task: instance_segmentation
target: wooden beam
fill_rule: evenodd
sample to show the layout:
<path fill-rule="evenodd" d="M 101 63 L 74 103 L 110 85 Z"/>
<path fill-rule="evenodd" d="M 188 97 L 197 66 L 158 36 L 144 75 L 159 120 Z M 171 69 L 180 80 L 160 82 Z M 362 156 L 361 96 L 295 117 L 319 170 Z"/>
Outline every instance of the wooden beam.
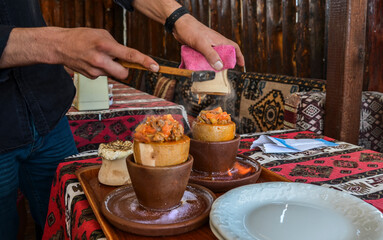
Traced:
<path fill-rule="evenodd" d="M 330 0 L 328 3 L 328 47 L 326 101 L 325 110 L 326 114 L 325 119 L 325 135 L 331 137 L 354 144 L 358 144 L 359 132 L 361 97 L 362 92 L 365 49 L 366 22 L 367 0 Z"/>
<path fill-rule="evenodd" d="M 364 90 L 383 92 L 383 66 L 382 68 L 383 59 L 383 0 L 368 0 L 367 24 L 366 55 L 364 86 Z"/>

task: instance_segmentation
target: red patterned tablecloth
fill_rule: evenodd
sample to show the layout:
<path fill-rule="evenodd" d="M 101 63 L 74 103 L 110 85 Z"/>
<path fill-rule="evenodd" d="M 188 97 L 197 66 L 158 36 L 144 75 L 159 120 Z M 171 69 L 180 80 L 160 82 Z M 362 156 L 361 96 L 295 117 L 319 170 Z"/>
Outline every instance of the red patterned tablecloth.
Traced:
<path fill-rule="evenodd" d="M 94 150 L 98 148 L 99 143 L 109 142 L 117 139 L 124 140 L 131 140 L 132 133 L 137 125 L 144 120 L 146 116 L 153 115 L 172 114 L 174 118 L 182 123 L 185 127 L 185 131 L 189 130 L 187 114 L 184 106 L 162 99 L 138 90 L 126 85 L 109 79 L 109 84 L 112 84 L 113 103 L 108 110 L 90 111 L 79 111 L 73 107 L 68 111 L 67 115 L 72 132 L 78 149 L 81 152 L 89 150 Z"/>
<path fill-rule="evenodd" d="M 361 148 L 361 147 L 314 134 L 310 132 L 303 132 L 273 133 L 268 135 L 283 138 L 321 138 L 338 143 L 338 146 L 309 150 L 304 152 L 291 154 L 265 154 L 259 151 L 249 149 L 250 145 L 260 134 L 242 135 L 239 152 L 259 161 L 265 167 L 293 181 L 320 185 L 347 192 L 362 199 L 376 207 L 381 211 L 383 210 L 383 154 Z M 43 239 L 97 239 L 105 237 L 74 173 L 79 168 L 101 163 L 99 158 L 94 155 L 90 156 L 69 158 L 58 167 L 52 187 L 49 209 Z"/>

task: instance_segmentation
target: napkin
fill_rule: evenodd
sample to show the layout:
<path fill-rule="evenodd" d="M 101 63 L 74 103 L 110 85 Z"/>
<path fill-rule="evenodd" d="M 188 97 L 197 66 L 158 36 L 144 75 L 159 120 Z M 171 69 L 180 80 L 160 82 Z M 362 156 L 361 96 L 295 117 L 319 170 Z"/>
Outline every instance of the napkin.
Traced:
<path fill-rule="evenodd" d="M 204 56 L 199 52 L 190 47 L 183 45 L 181 48 L 181 63 L 179 68 L 193 70 L 193 71 L 212 70 L 218 72 L 214 69 L 213 69 Z M 223 69 L 221 70 L 227 69 L 231 69 L 235 67 L 236 63 L 236 57 L 235 48 L 230 45 L 222 45 L 213 47 L 217 52 L 223 62 Z"/>
<path fill-rule="evenodd" d="M 251 149 L 258 147 L 265 153 L 295 153 L 305 151 L 311 149 L 324 147 L 331 146 L 338 146 L 338 144 L 321 139 L 283 139 L 267 136 L 262 134 L 258 139 L 253 142 L 250 148 Z"/>

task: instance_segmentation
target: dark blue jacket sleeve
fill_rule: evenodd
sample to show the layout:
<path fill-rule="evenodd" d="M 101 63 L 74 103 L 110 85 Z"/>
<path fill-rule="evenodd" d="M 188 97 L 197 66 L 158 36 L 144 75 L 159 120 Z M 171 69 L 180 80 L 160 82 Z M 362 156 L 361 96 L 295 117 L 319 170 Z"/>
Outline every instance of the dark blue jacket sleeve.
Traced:
<path fill-rule="evenodd" d="M 0 25 L 0 57 L 1 57 L 6 46 L 9 38 L 10 33 L 14 27 L 12 26 L 4 25 Z M 0 67 L 0 82 L 6 81 L 9 70 L 10 69 L 1 69 Z"/>
<path fill-rule="evenodd" d="M 0 56 L 2 56 L 2 54 L 7 44 L 10 33 L 14 27 L 12 26 L 4 25 L 0 25 Z"/>
<path fill-rule="evenodd" d="M 132 4 L 134 0 L 114 0 L 114 2 L 124 8 L 129 11 L 133 11 L 134 9 L 132 5 Z"/>

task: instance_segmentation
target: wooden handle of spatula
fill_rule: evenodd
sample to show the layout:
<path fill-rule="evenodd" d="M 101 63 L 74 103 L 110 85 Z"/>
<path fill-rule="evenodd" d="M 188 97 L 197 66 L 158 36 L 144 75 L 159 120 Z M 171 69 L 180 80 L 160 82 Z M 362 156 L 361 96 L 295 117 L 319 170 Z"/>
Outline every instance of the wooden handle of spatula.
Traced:
<path fill-rule="evenodd" d="M 164 66 L 160 66 L 158 72 L 166 74 L 168 74 L 180 76 L 191 77 L 191 76 L 193 72 L 192 70 L 175 68 L 171 67 Z M 149 70 L 140 65 L 135 63 L 123 62 L 125 61 L 118 60 L 118 61 L 123 67 L 130 68 L 138 69 L 143 70 Z"/>

